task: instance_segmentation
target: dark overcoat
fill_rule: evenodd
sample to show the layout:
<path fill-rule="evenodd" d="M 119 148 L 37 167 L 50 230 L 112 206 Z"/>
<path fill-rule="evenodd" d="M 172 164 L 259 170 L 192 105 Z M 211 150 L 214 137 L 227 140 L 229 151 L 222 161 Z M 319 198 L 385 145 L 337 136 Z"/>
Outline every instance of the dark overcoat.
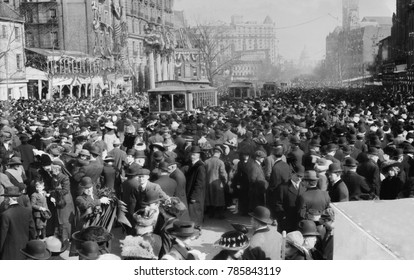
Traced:
<path fill-rule="evenodd" d="M 194 164 L 190 165 L 186 173 L 186 192 L 188 204 L 188 207 L 190 218 L 197 225 L 202 225 L 204 216 L 204 203 L 205 197 L 206 175 L 206 171 L 204 163 L 200 160 Z"/>
<path fill-rule="evenodd" d="M 7 210 L 0 214 L 0 260 L 22 260 L 27 258 L 19 251 L 24 248 L 29 240 L 34 239 L 36 235 L 35 230 L 35 225 L 32 216 L 32 211 L 17 204 L 15 204 L 10 206 Z"/>

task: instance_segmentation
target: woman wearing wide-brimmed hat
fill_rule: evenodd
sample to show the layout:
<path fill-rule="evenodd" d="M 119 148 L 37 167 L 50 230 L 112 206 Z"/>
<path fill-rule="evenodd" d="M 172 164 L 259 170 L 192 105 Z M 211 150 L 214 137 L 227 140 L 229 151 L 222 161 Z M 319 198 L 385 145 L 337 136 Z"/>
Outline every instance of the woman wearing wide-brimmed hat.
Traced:
<path fill-rule="evenodd" d="M 399 162 L 392 161 L 388 161 L 383 164 L 382 171 L 385 175 L 385 179 L 381 183 L 380 194 L 379 196 L 381 200 L 388 200 L 397 199 L 404 186 L 402 179 L 398 176 L 401 171 L 400 167 Z"/>

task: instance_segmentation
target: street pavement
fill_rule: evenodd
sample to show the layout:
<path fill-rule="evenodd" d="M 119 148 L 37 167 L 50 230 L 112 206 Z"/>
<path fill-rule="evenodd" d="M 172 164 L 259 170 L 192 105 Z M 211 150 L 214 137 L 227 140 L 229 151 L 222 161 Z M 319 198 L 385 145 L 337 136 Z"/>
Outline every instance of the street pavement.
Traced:
<path fill-rule="evenodd" d="M 218 240 L 223 233 L 234 229 L 231 224 L 236 223 L 245 225 L 249 230 L 249 235 L 251 235 L 250 222 L 250 216 L 243 216 L 236 214 L 229 210 L 227 210 L 224 219 L 209 218 L 208 215 L 205 215 L 205 220 L 202 229 L 202 233 L 200 237 L 192 242 L 191 247 L 202 252 L 206 254 L 206 260 L 211 260 L 221 249 L 214 246 L 214 242 Z M 122 231 L 122 227 L 112 228 L 114 229 L 110 232 L 115 236 L 111 242 L 111 247 L 110 249 L 111 253 L 120 256 L 121 254 L 121 249 L 119 240 L 125 239 L 125 235 Z M 76 260 L 79 258 L 76 256 L 69 256 L 69 250 L 61 254 L 61 258 L 68 260 Z"/>

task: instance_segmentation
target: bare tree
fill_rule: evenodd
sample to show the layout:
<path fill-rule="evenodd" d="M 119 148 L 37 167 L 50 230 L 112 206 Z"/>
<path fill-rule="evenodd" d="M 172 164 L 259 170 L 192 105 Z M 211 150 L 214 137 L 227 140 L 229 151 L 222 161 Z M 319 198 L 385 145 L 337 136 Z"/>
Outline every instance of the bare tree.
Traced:
<path fill-rule="evenodd" d="M 198 24 L 196 26 L 191 28 L 189 33 L 193 42 L 195 42 L 194 46 L 200 50 L 200 54 L 205 65 L 206 75 L 212 86 L 217 84 L 216 77 L 223 75 L 226 71 L 230 71 L 232 66 L 240 59 L 240 55 L 234 52 L 234 46 L 230 39 L 228 27 L 224 25 Z"/>

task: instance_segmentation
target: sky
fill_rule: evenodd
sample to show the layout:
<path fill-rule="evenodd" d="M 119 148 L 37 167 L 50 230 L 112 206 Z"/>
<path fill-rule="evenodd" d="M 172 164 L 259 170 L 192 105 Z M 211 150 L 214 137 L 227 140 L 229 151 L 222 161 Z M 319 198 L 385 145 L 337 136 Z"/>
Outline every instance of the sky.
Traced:
<path fill-rule="evenodd" d="M 278 39 L 278 52 L 285 59 L 298 59 L 305 48 L 311 60 L 319 60 L 323 59 L 325 52 L 325 40 L 327 35 L 334 30 L 336 26 L 342 26 L 342 0 L 175 0 L 174 10 L 184 11 L 187 20 L 190 25 L 219 21 L 230 23 L 231 15 L 242 15 L 245 21 L 252 21 L 263 22 L 266 16 L 269 15 L 276 24 L 276 35 Z M 387 16 L 391 17 L 396 8 L 396 0 L 359 0 L 359 14 L 361 19 L 365 16 Z"/>

